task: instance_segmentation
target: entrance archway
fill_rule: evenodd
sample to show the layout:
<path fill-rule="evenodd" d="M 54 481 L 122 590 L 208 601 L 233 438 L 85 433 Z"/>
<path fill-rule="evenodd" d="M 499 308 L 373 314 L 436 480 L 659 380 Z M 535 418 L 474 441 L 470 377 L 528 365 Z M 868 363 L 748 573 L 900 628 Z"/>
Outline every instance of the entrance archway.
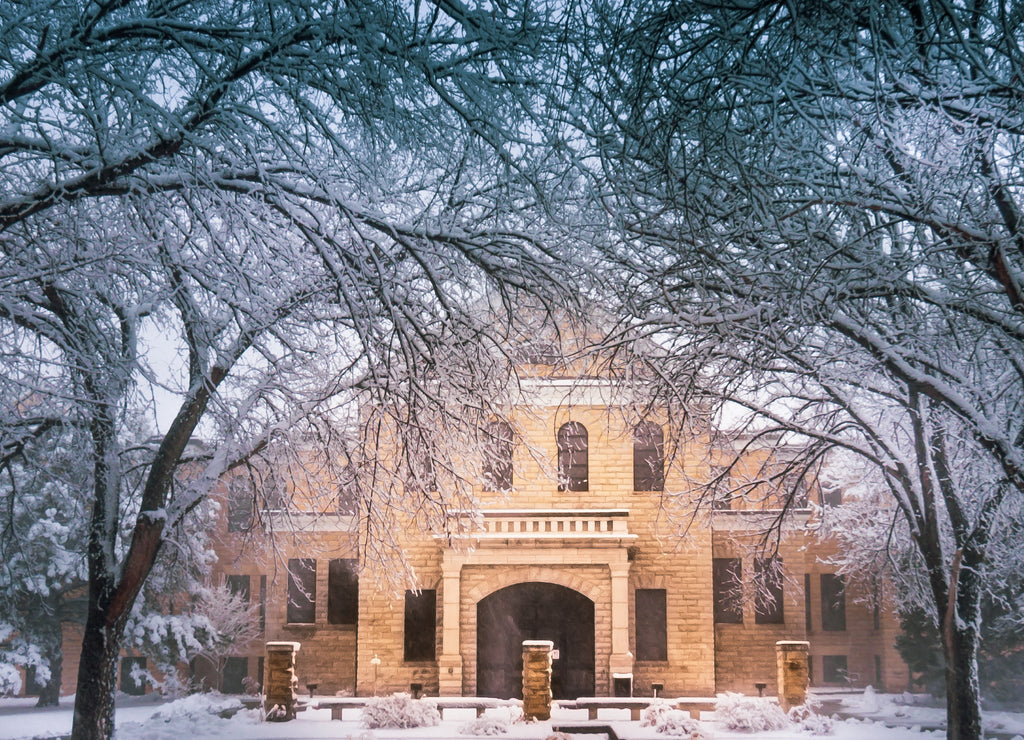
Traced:
<path fill-rule="evenodd" d="M 554 699 L 569 699 L 594 695 L 595 673 L 595 645 L 594 602 L 573 589 L 551 583 L 529 582 L 512 585 L 499 590 L 480 600 L 477 605 L 477 695 L 501 698 L 522 698 L 522 641 L 527 640 L 551 640 L 560 657 L 553 663 L 552 690 Z"/>

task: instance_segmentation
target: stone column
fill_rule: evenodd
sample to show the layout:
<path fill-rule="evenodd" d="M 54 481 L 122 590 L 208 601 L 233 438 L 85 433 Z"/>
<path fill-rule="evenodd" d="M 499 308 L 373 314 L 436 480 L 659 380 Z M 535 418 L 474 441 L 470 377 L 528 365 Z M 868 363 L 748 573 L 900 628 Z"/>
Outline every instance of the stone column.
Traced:
<path fill-rule="evenodd" d="M 438 660 L 439 696 L 461 696 L 463 692 L 461 647 L 460 642 L 461 576 L 462 558 L 449 551 L 445 551 L 442 563 L 442 616 L 441 651 Z"/>
<path fill-rule="evenodd" d="M 300 642 L 266 642 L 266 650 L 264 684 L 264 710 L 268 720 L 286 721 L 295 718 L 295 687 L 297 683 L 294 670 L 295 654 L 300 649 Z"/>
<path fill-rule="evenodd" d="M 809 681 L 809 642 L 803 641 L 780 641 L 776 643 L 777 661 L 778 698 L 783 709 L 787 711 L 793 706 L 801 705 L 805 703 Z"/>
<path fill-rule="evenodd" d="M 523 711 L 525 719 L 550 720 L 552 699 L 551 684 L 553 642 L 544 640 L 528 640 L 523 642 Z"/>
<path fill-rule="evenodd" d="M 633 674 L 633 656 L 629 651 L 629 600 L 628 579 L 630 564 L 626 555 L 626 550 L 621 551 L 621 560 L 609 562 L 611 581 L 611 651 L 609 669 L 609 689 L 614 687 L 614 675 Z"/>

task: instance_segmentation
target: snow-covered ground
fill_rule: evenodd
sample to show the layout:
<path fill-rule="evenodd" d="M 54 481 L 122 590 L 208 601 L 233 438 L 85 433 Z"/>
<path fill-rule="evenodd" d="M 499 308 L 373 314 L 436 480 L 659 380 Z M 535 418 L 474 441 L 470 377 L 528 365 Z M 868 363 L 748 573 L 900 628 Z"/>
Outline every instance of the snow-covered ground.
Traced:
<path fill-rule="evenodd" d="M 460 732 L 474 715 L 472 710 L 446 710 L 445 719 L 438 726 L 404 730 L 365 730 L 358 718 L 358 710 L 349 710 L 344 721 L 331 721 L 330 710 L 306 710 L 295 720 L 283 723 L 261 722 L 258 710 L 240 710 L 228 719 L 217 713 L 240 706 L 237 698 L 203 694 L 167 703 L 154 698 L 119 697 L 116 719 L 116 740 L 201 740 L 205 738 L 299 740 L 325 738 L 360 740 L 409 740 L 469 737 Z M 864 694 L 821 695 L 823 709 L 834 713 L 832 737 L 841 740 L 917 740 L 944 737 L 946 733 L 934 730 L 943 717 L 943 709 L 918 705 L 912 697 L 876 694 L 869 689 Z M 0 738 L 57 738 L 69 734 L 72 720 L 72 700 L 64 699 L 58 709 L 34 709 L 34 699 L 0 699 Z M 703 739 L 768 738 L 775 740 L 806 740 L 811 735 L 797 728 L 750 734 L 727 729 L 711 712 L 702 714 L 699 737 Z M 550 722 L 512 724 L 508 739 L 541 740 L 552 733 L 552 726 L 586 721 L 586 710 L 557 710 Z M 613 728 L 623 740 L 660 740 L 667 737 L 628 719 L 628 710 L 601 710 L 601 719 Z M 1024 739 L 1024 711 L 1020 712 L 986 712 L 985 729 L 995 737 Z M 598 736 L 591 734 L 580 737 L 593 740 Z"/>

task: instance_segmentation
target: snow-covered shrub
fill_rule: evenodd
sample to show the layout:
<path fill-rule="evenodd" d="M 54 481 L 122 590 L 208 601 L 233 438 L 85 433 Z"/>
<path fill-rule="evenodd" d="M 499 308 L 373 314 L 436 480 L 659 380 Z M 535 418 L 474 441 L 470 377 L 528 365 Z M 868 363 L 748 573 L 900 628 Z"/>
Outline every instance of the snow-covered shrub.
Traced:
<path fill-rule="evenodd" d="M 640 727 L 656 727 L 665 713 L 674 709 L 674 704 L 665 700 L 654 700 L 643 711 L 641 715 L 640 722 Z"/>
<path fill-rule="evenodd" d="M 834 723 L 831 718 L 818 714 L 812 704 L 809 702 L 805 704 L 792 707 L 788 713 L 788 719 L 800 729 L 813 735 L 829 735 L 834 734 Z"/>
<path fill-rule="evenodd" d="M 777 703 L 768 698 L 750 697 L 737 693 L 728 692 L 717 696 L 716 709 L 716 717 L 725 724 L 728 729 L 746 732 L 760 732 L 783 729 L 789 726 L 789 721 L 785 713 Z"/>
<path fill-rule="evenodd" d="M 506 734 L 509 729 L 509 722 L 503 719 L 495 717 L 483 716 L 465 724 L 459 730 L 460 734 L 478 736 L 493 736 Z"/>
<path fill-rule="evenodd" d="M 655 728 L 658 733 L 689 738 L 698 732 L 700 728 L 699 722 L 691 718 L 688 712 L 676 709 L 671 709 L 661 715 L 656 724 Z"/>
<path fill-rule="evenodd" d="M 437 726 L 441 719 L 437 708 L 432 704 L 422 700 L 413 699 L 408 693 L 397 693 L 390 696 L 368 700 L 362 711 L 362 721 L 365 727 L 372 729 L 403 729 L 426 726 Z"/>
<path fill-rule="evenodd" d="M 688 737 L 698 731 L 700 726 L 698 722 L 690 717 L 689 713 L 676 709 L 672 702 L 662 700 L 653 702 L 645 708 L 641 716 L 640 725 L 646 727 L 654 727 L 657 732 L 670 735 Z"/>

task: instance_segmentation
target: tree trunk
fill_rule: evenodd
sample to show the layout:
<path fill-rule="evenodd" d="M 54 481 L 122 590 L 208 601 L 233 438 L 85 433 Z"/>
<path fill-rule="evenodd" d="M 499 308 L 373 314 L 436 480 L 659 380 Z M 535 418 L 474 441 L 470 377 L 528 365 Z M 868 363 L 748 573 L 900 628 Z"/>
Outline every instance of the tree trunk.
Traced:
<path fill-rule="evenodd" d="M 84 630 L 71 736 L 72 740 L 111 740 L 114 728 L 114 697 L 116 688 L 117 664 L 120 640 L 110 633 L 100 610 L 91 609 Z"/>
<path fill-rule="evenodd" d="M 48 629 L 39 635 L 39 642 L 42 648 L 43 657 L 50 671 L 50 678 L 46 685 L 41 687 L 36 707 L 57 707 L 59 702 L 62 680 L 63 653 L 62 648 L 62 625 L 55 611 L 51 620 L 45 625 Z"/>
<path fill-rule="evenodd" d="M 977 664 L 978 636 L 972 624 L 963 629 L 955 629 L 943 636 L 946 664 L 945 675 L 947 710 L 947 740 L 978 740 L 982 739 L 980 699 L 980 689 Z"/>

